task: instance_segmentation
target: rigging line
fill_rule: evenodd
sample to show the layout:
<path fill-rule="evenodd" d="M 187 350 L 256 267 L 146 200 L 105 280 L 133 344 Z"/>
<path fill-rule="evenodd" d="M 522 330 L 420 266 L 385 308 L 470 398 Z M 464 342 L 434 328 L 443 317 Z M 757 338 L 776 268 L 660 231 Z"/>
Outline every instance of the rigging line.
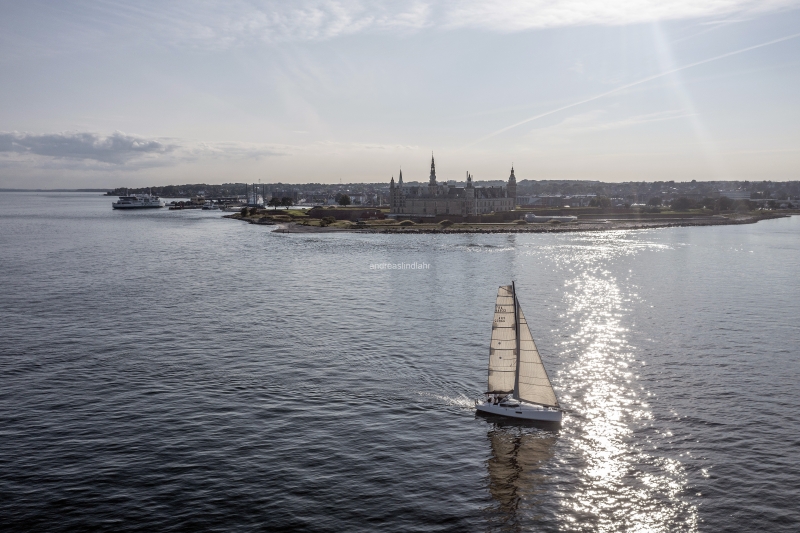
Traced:
<path fill-rule="evenodd" d="M 587 103 L 635 86 L 687 69 L 749 51 L 768 46 L 800 37 L 800 33 L 796 33 L 791 35 L 737 50 L 713 57 L 695 62 L 662 72 L 624 85 L 586 99 L 563 106 L 528 118 L 489 134 L 463 147 L 468 148 L 473 146 L 507 131 L 527 123 L 561 111 Z"/>

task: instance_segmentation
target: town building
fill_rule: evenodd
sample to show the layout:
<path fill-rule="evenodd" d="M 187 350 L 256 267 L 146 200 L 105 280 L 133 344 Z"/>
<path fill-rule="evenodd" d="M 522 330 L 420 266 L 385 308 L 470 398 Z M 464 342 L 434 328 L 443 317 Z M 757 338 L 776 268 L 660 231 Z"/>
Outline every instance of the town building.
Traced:
<path fill-rule="evenodd" d="M 752 197 L 750 191 L 746 190 L 718 190 L 718 196 L 724 196 L 732 200 L 748 200 Z"/>
<path fill-rule="evenodd" d="M 432 155 L 430 173 L 428 185 L 403 185 L 402 169 L 397 183 L 391 178 L 389 192 L 390 216 L 397 217 L 407 216 L 412 217 L 438 217 L 443 216 L 468 217 L 497 212 L 514 210 L 516 206 L 516 181 L 513 166 L 506 186 L 475 187 L 471 175 L 467 171 L 465 187 L 459 187 L 448 183 L 442 184 L 437 183 L 434 159 Z"/>

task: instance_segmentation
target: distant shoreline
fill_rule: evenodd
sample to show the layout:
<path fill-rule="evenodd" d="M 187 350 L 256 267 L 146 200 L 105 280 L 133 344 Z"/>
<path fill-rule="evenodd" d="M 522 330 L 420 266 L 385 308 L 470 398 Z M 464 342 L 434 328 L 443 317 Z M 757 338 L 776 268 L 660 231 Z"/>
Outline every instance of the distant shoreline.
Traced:
<path fill-rule="evenodd" d="M 0 192 L 46 192 L 50 193 L 55 192 L 80 192 L 103 193 L 107 193 L 110 189 L 106 188 L 100 189 L 27 189 L 5 188 L 0 188 Z"/>
<path fill-rule="evenodd" d="M 274 231 L 282 233 L 323 233 L 340 232 L 396 234 L 477 234 L 500 233 L 558 233 L 575 232 L 648 229 L 673 227 L 714 226 L 752 224 L 764 220 L 788 217 L 799 213 L 793 211 L 789 213 L 738 214 L 709 216 L 688 216 L 684 218 L 677 217 L 664 220 L 643 218 L 631 219 L 588 220 L 556 224 L 542 223 L 519 224 L 513 223 L 476 223 L 454 224 L 448 227 L 443 227 L 437 224 L 416 224 L 412 226 L 401 226 L 397 224 L 374 224 L 320 227 L 307 225 L 293 221 L 273 221 L 263 218 L 243 218 L 237 214 L 226 215 L 225 218 L 244 221 L 251 224 L 276 226 Z"/>

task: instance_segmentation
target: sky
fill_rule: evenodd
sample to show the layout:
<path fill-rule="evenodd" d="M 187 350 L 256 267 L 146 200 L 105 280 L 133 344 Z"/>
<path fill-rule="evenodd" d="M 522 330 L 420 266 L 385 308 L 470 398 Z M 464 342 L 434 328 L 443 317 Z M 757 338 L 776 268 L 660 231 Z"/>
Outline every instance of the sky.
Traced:
<path fill-rule="evenodd" d="M 467 171 L 477 180 L 507 179 L 512 163 L 518 180 L 573 179 L 610 181 L 800 180 L 800 0 L 667 0 L 397 1 L 305 0 L 279 1 L 0 1 L 0 188 L 80 188 L 233 182 L 292 183 L 387 182 L 402 169 L 404 181 L 426 181 L 433 152 L 439 180 L 463 180 Z"/>

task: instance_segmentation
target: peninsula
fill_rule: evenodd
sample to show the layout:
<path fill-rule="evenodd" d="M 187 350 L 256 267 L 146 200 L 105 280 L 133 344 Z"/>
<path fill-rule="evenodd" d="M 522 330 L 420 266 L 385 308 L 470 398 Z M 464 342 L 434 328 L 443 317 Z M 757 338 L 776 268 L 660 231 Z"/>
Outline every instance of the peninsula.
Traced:
<path fill-rule="evenodd" d="M 274 231 L 294 233 L 356 232 L 410 234 L 433 233 L 449 234 L 460 233 L 542 233 L 646 229 L 682 226 L 705 226 L 749 224 L 764 220 L 800 214 L 799 210 L 739 210 L 717 213 L 710 210 L 699 209 L 683 212 L 666 211 L 654 213 L 596 209 L 590 212 L 584 208 L 582 213 L 573 214 L 576 210 L 554 210 L 526 211 L 545 218 L 558 216 L 566 211 L 576 217 L 575 221 L 563 222 L 556 218 L 542 223 L 528 223 L 520 211 L 515 213 L 523 218 L 506 221 L 494 221 L 454 222 L 446 218 L 438 222 L 405 220 L 375 217 L 375 210 L 362 218 L 365 210 L 356 208 L 320 209 L 305 210 L 293 209 L 278 210 L 253 208 L 244 208 L 239 212 L 224 217 L 259 225 L 279 226 Z"/>

